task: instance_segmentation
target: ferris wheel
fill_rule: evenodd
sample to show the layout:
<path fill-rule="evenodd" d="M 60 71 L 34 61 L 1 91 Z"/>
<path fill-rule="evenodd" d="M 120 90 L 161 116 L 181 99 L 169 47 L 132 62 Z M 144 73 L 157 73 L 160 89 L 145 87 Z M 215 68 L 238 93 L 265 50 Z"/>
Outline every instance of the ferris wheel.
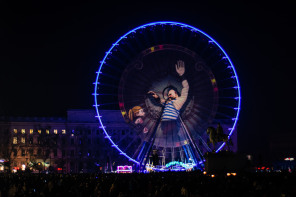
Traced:
<path fill-rule="evenodd" d="M 204 161 L 203 155 L 212 149 L 207 143 L 206 129 L 222 121 L 227 122 L 228 127 L 224 129 L 229 138 L 235 129 L 239 114 L 241 101 L 239 81 L 234 67 L 229 57 L 220 45 L 212 38 L 204 32 L 187 24 L 167 21 L 169 22 L 156 22 L 143 25 L 131 30 L 118 39 L 106 53 L 99 67 L 95 83 L 95 106 L 100 126 L 114 147 L 123 155 L 140 166 L 144 166 L 151 163 L 151 159 L 156 152 L 161 161 L 154 161 L 154 166 L 159 165 L 163 169 L 170 161 L 199 167 Z M 107 118 L 102 115 L 101 111 L 111 109 L 120 114 L 121 120 L 130 127 L 130 134 L 119 139 L 113 137 L 106 127 Z M 226 143 L 220 142 L 216 150 L 221 150 Z"/>

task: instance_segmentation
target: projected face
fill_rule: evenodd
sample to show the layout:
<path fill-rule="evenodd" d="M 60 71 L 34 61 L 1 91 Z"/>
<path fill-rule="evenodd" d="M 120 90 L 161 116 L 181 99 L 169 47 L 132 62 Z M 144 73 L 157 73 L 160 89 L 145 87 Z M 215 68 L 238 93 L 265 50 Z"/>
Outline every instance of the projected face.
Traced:
<path fill-rule="evenodd" d="M 171 90 L 168 92 L 168 96 L 169 100 L 172 100 L 177 98 L 178 96 L 178 95 L 175 90 Z"/>
<path fill-rule="evenodd" d="M 145 113 L 143 109 L 139 109 L 135 114 L 137 116 L 145 116 Z"/>

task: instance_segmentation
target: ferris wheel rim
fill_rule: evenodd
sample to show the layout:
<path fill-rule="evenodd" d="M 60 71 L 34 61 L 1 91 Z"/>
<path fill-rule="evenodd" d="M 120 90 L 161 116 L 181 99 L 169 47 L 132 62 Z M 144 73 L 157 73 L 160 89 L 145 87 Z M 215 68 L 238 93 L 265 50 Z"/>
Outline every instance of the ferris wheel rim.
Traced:
<path fill-rule="evenodd" d="M 94 106 L 96 109 L 96 114 L 97 114 L 96 118 L 98 118 L 100 124 L 100 128 L 103 129 L 106 138 L 111 142 L 112 146 L 116 148 L 120 153 L 120 154 L 125 156 L 126 157 L 131 161 L 137 164 L 139 164 L 140 163 L 136 160 L 132 158 L 123 151 L 121 149 L 111 138 L 111 137 L 106 130 L 102 120 L 101 117 L 99 110 L 99 106 L 97 96 L 99 95 L 97 91 L 98 91 L 99 79 L 100 74 L 102 73 L 101 70 L 103 66 L 106 62 L 107 57 L 111 54 L 113 49 L 118 45 L 119 45 L 120 41 L 126 38 L 130 34 L 136 32 L 137 30 L 151 26 L 158 25 L 175 25 L 179 26 L 183 28 L 188 28 L 192 31 L 198 32 L 205 36 L 221 50 L 224 56 L 222 57 L 227 59 L 234 73 L 237 86 L 236 85 L 238 96 L 237 98 L 236 96 L 236 100 L 238 100 L 238 104 L 236 108 L 234 108 L 236 111 L 236 115 L 234 119 L 233 117 L 234 122 L 230 131 L 228 135 L 228 139 L 232 135 L 236 127 L 240 111 L 241 103 L 241 97 L 240 86 L 237 73 L 233 64 L 231 60 L 225 51 L 213 38 L 203 31 L 197 28 L 187 24 L 179 22 L 169 21 L 156 21 L 158 22 L 153 22 L 142 25 L 135 28 L 129 31 L 122 36 L 114 43 L 112 45 L 106 53 L 102 61 L 100 61 L 100 65 L 98 71 L 97 70 L 96 82 L 94 83 L 95 87 L 94 95 L 95 99 L 95 103 Z M 220 145 L 220 147 L 215 151 L 218 152 L 225 146 L 225 142 Z"/>

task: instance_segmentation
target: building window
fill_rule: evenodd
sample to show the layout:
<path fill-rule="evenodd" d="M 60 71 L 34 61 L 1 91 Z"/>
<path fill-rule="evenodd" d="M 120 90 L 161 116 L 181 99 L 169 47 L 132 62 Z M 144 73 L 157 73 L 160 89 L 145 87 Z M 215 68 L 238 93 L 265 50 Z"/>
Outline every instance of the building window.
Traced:
<path fill-rule="evenodd" d="M 17 144 L 17 137 L 13 137 L 13 144 Z"/>
<path fill-rule="evenodd" d="M 41 130 L 38 130 L 38 133 L 41 134 Z"/>
<path fill-rule="evenodd" d="M 33 137 L 30 137 L 29 140 L 29 144 L 33 144 Z"/>
<path fill-rule="evenodd" d="M 66 138 L 62 138 L 62 145 L 65 145 L 66 140 L 64 139 Z"/>
<path fill-rule="evenodd" d="M 17 133 L 17 129 L 13 129 L 13 131 L 16 135 Z"/>
<path fill-rule="evenodd" d="M 24 156 L 26 155 L 26 153 L 25 149 L 22 149 L 22 151 L 21 155 Z"/>
<path fill-rule="evenodd" d="M 21 129 L 21 133 L 24 134 L 25 134 L 25 129 Z"/>
<path fill-rule="evenodd" d="M 25 144 L 25 140 L 26 141 L 24 136 L 23 138 L 22 136 L 21 141 L 21 143 Z"/>
<path fill-rule="evenodd" d="M 29 133 L 30 131 L 30 134 L 33 134 L 33 129 L 30 129 Z"/>
<path fill-rule="evenodd" d="M 62 134 L 66 134 L 66 130 L 64 128 L 62 131 Z"/>
<path fill-rule="evenodd" d="M 29 152 L 30 156 L 33 156 L 33 149 L 29 149 Z"/>
<path fill-rule="evenodd" d="M 49 130 L 46 130 L 46 134 L 49 134 Z"/>
<path fill-rule="evenodd" d="M 13 156 L 17 156 L 17 150 L 15 149 L 13 149 Z"/>
<path fill-rule="evenodd" d="M 39 137 L 37 138 L 38 144 L 41 144 L 41 138 Z"/>
<path fill-rule="evenodd" d="M 56 129 L 54 129 L 54 134 L 58 134 L 58 130 Z"/>
<path fill-rule="evenodd" d="M 74 139 L 71 139 L 71 145 L 74 145 Z"/>

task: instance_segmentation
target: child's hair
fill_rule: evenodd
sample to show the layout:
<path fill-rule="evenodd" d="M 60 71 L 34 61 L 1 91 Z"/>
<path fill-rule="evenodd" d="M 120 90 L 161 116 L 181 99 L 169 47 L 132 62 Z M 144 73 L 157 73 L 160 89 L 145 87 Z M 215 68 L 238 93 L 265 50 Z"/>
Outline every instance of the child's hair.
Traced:
<path fill-rule="evenodd" d="M 128 115 L 130 120 L 133 121 L 133 117 L 134 118 L 136 113 L 138 113 L 141 108 L 142 110 L 142 107 L 138 106 L 134 106 L 133 108 L 129 110 Z"/>

